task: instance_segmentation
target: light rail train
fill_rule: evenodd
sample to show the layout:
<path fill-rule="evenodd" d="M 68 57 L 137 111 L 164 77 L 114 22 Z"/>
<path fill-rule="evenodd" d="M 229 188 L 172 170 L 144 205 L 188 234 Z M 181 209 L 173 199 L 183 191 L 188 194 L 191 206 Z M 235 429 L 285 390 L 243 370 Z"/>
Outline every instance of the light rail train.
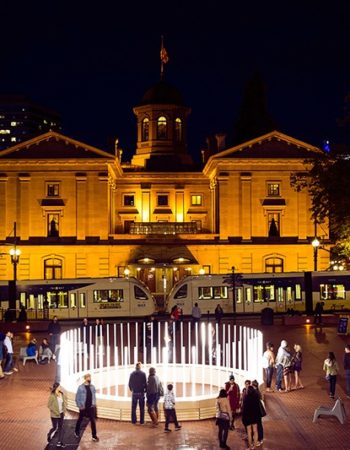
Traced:
<path fill-rule="evenodd" d="M 291 309 L 301 313 L 305 312 L 312 313 L 317 302 L 324 302 L 324 310 L 335 311 L 350 310 L 350 272 L 295 272 L 293 273 L 267 273 L 245 274 L 210 275 L 189 276 L 179 281 L 173 288 L 168 297 L 168 311 L 176 304 L 183 310 L 183 314 L 191 314 L 192 308 L 196 302 L 203 313 L 214 313 L 216 307 L 219 303 L 223 309 L 224 313 L 232 313 L 234 299 L 236 313 L 258 313 L 266 307 L 272 308 L 275 312 L 286 312 Z M 233 291 L 236 295 L 233 300 Z"/>

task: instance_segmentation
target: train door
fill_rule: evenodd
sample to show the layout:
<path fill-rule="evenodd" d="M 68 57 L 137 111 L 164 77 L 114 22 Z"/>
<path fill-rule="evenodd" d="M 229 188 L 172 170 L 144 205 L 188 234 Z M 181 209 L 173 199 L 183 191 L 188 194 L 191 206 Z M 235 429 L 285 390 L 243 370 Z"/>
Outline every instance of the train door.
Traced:
<path fill-rule="evenodd" d="M 239 287 L 235 290 L 236 308 L 236 312 L 239 313 L 245 312 L 244 311 L 244 289 L 243 287 Z"/>
<path fill-rule="evenodd" d="M 286 301 L 288 296 L 290 296 L 290 290 L 285 296 L 285 292 L 284 287 L 280 286 L 279 286 L 277 287 L 276 288 L 276 312 L 282 312 L 286 311 Z"/>

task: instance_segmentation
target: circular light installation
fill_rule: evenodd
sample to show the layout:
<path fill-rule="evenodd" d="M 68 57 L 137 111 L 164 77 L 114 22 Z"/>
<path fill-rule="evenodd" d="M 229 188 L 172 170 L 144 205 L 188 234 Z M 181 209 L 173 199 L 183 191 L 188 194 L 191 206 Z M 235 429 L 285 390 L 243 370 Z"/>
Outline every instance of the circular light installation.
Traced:
<path fill-rule="evenodd" d="M 217 324 L 205 322 L 195 324 L 180 322 L 179 327 L 171 322 L 151 322 L 145 323 L 128 323 L 109 324 L 102 327 L 102 335 L 98 337 L 96 326 L 90 327 L 89 340 L 82 334 L 80 329 L 66 331 L 61 336 L 61 348 L 59 362 L 61 369 L 61 384 L 66 391 L 68 400 L 68 409 L 76 411 L 75 396 L 78 385 L 82 383 L 83 375 L 88 372 L 92 374 L 92 381 L 97 391 L 97 416 L 105 418 L 126 421 L 131 421 L 131 398 L 127 383 L 130 375 L 139 359 L 143 364 L 143 369 L 147 374 L 150 367 L 154 367 L 165 388 L 168 383 L 173 383 L 176 396 L 178 420 L 195 420 L 213 418 L 216 412 L 215 405 L 219 390 L 224 387 L 231 374 L 235 375 L 236 382 L 242 387 L 246 378 L 262 381 L 261 355 L 263 351 L 262 333 L 258 330 L 242 326 L 223 324 L 220 330 Z M 161 420 L 163 420 L 163 408 L 160 406 Z"/>

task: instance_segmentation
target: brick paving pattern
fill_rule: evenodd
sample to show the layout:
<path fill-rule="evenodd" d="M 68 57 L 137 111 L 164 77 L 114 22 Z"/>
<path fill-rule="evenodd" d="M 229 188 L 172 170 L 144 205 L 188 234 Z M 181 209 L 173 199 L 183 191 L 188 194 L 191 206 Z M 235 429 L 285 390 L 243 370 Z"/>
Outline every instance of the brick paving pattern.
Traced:
<path fill-rule="evenodd" d="M 321 405 L 330 407 L 335 403 L 328 397 L 327 386 L 322 369 L 323 362 L 329 351 L 334 351 L 341 368 L 345 343 L 350 342 L 350 337 L 338 336 L 335 326 L 326 327 L 316 333 L 314 326 L 285 326 L 277 324 L 273 326 L 262 326 L 258 320 L 249 320 L 249 326 L 261 329 L 264 334 L 264 341 L 273 340 L 276 351 L 281 339 L 285 339 L 292 345 L 297 342 L 302 346 L 304 361 L 301 376 L 305 389 L 284 393 L 265 393 L 265 399 L 268 415 L 263 419 L 265 436 L 263 445 L 259 448 L 264 450 L 291 449 L 301 450 L 350 449 L 350 402 L 345 393 L 345 381 L 341 371 L 337 384 L 336 397 L 342 398 L 347 415 L 345 424 L 341 425 L 336 418 L 320 418 L 316 423 L 312 422 L 314 410 Z M 18 363 L 19 372 L 0 381 L 0 450 L 42 450 L 47 446 L 46 437 L 50 424 L 49 414 L 46 406 L 50 387 L 54 379 L 55 363 L 41 366 L 29 361 L 25 367 Z M 187 449 L 219 449 L 215 420 L 184 422 L 181 430 L 167 434 L 163 432 L 164 423 L 153 429 L 148 423 L 144 426 L 101 419 L 96 422 L 100 443 L 91 442 L 91 430 L 88 424 L 79 445 L 79 449 L 162 449 L 166 450 Z M 242 424 L 237 417 L 235 431 L 229 431 L 228 445 L 233 449 L 240 450 L 247 448 L 247 444 L 241 437 Z M 30 338 L 28 333 L 15 336 L 15 353 Z M 76 442 L 66 442 L 68 448 L 74 449 Z M 76 414 L 68 413 L 66 417 L 75 420 Z M 42 339 L 44 333 L 33 333 L 38 339 Z"/>

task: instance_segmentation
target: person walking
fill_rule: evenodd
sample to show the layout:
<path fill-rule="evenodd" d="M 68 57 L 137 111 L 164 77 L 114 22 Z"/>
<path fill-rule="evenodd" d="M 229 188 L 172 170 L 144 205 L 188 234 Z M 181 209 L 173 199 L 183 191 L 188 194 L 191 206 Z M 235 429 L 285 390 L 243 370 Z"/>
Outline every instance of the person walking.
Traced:
<path fill-rule="evenodd" d="M 257 424 L 258 438 L 259 445 L 263 444 L 264 432 L 262 421 L 262 415 L 260 415 L 260 419 L 259 417 Z M 259 388 L 259 384 L 257 380 L 253 380 L 252 383 L 253 388 L 255 389 L 261 403 L 263 401 L 263 397 L 261 392 Z"/>
<path fill-rule="evenodd" d="M 347 397 L 350 398 L 350 344 L 347 344 L 345 347 L 345 351 L 343 361 L 343 366 L 345 374 L 346 379 L 346 383 Z"/>
<path fill-rule="evenodd" d="M 235 378 L 234 375 L 231 375 L 228 382 L 225 384 L 225 388 L 227 393 L 228 399 L 230 404 L 232 417 L 230 425 L 230 429 L 232 430 L 235 428 L 234 423 L 234 421 L 236 413 L 240 406 L 240 390 L 239 385 L 235 382 Z"/>
<path fill-rule="evenodd" d="M 329 352 L 328 357 L 329 358 L 326 358 L 324 362 L 323 369 L 326 373 L 326 378 L 329 382 L 329 394 L 330 398 L 334 399 L 335 395 L 336 385 L 337 375 L 339 371 L 339 369 L 335 356 L 334 352 Z"/>
<path fill-rule="evenodd" d="M 223 317 L 224 312 L 220 304 L 217 304 L 216 308 L 215 309 L 215 316 L 216 322 L 220 325 L 222 317 Z"/>
<path fill-rule="evenodd" d="M 257 440 L 258 434 L 258 423 L 261 418 L 261 412 L 259 395 L 258 394 L 252 385 L 247 387 L 247 392 L 243 400 L 242 411 L 242 421 L 247 430 L 249 448 L 253 449 L 257 446 L 261 445 L 260 441 Z"/>
<path fill-rule="evenodd" d="M 47 440 L 49 443 L 57 432 L 58 434 L 58 441 L 56 445 L 58 447 L 65 447 L 65 444 L 63 442 L 63 425 L 64 417 L 66 410 L 66 400 L 64 395 L 60 388 L 60 385 L 57 381 L 52 387 L 50 395 L 48 401 L 48 408 L 49 408 L 52 426 L 47 435 Z"/>
<path fill-rule="evenodd" d="M 49 324 L 48 329 L 48 334 L 49 332 L 50 340 L 49 338 L 51 349 L 54 356 L 56 351 L 56 346 L 60 346 L 60 340 L 61 326 L 56 315 L 53 319 Z"/>
<path fill-rule="evenodd" d="M 192 309 L 192 324 L 194 325 L 200 321 L 201 315 L 201 311 L 199 307 L 197 301 Z"/>
<path fill-rule="evenodd" d="M 10 376 L 9 375 L 13 374 L 13 371 L 17 372 L 19 370 L 18 369 L 14 367 L 14 363 L 13 356 L 14 352 L 13 347 L 13 338 L 14 336 L 12 332 L 8 331 L 6 334 L 3 345 L 6 347 L 6 357 L 4 369 L 4 375 Z"/>
<path fill-rule="evenodd" d="M 79 416 L 75 428 L 75 437 L 80 439 L 80 427 L 84 417 L 88 417 L 90 421 L 92 434 L 92 441 L 98 442 L 99 440 L 96 429 L 96 423 L 95 419 L 96 413 L 96 391 L 95 386 L 91 384 L 91 375 L 88 373 L 84 375 L 84 383 L 79 386 L 76 395 L 75 400 L 77 405 L 79 409 Z"/>
<path fill-rule="evenodd" d="M 164 432 L 171 432 L 170 427 L 169 429 L 169 424 L 171 421 L 174 422 L 175 426 L 175 431 L 177 431 L 181 429 L 181 425 L 178 423 L 175 406 L 175 395 L 173 391 L 173 385 L 168 383 L 167 387 L 167 391 L 164 396 L 164 405 L 165 423 L 165 427 Z"/>
<path fill-rule="evenodd" d="M 140 361 L 135 365 L 135 369 L 130 375 L 128 384 L 129 388 L 132 393 L 132 399 L 131 420 L 133 424 L 137 424 L 137 419 L 136 414 L 137 404 L 139 404 L 140 414 L 140 424 L 144 425 L 145 401 L 145 394 L 147 387 L 147 382 L 146 375 L 141 369 L 142 365 Z"/>
<path fill-rule="evenodd" d="M 301 381 L 300 374 L 300 373 L 302 369 L 302 360 L 303 362 L 302 353 L 302 349 L 300 345 L 295 343 L 294 348 L 295 353 L 292 358 L 292 370 L 294 373 L 294 389 L 303 389 L 304 387 Z"/>
<path fill-rule="evenodd" d="M 263 366 L 265 374 L 266 391 L 269 392 L 273 392 L 273 389 L 271 388 L 273 373 L 274 372 L 275 360 L 274 347 L 273 343 L 267 341 L 266 345 L 266 349 L 263 355 Z"/>
<path fill-rule="evenodd" d="M 227 444 L 228 431 L 232 420 L 231 406 L 227 397 L 227 393 L 225 389 L 221 389 L 217 398 L 216 403 L 216 424 L 218 427 L 218 436 L 220 448 L 223 448 L 228 450 L 231 448 Z"/>
<path fill-rule="evenodd" d="M 146 392 L 148 413 L 152 421 L 153 426 L 158 426 L 159 413 L 158 408 L 158 404 L 161 392 L 162 387 L 159 379 L 156 373 L 156 369 L 152 367 L 149 370 L 149 376 L 148 376 Z"/>

